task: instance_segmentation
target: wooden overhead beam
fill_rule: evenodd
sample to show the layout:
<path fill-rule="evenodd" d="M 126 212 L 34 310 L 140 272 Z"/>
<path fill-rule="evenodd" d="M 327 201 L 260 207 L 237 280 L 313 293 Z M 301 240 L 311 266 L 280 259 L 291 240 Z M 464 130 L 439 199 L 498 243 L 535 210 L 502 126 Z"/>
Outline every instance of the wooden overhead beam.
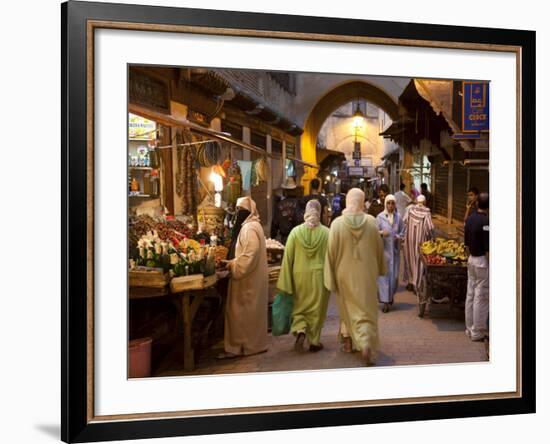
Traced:
<path fill-rule="evenodd" d="M 160 124 L 175 127 L 184 127 L 205 135 L 239 146 L 243 148 L 271 158 L 281 160 L 282 156 L 268 152 L 258 147 L 233 138 L 223 133 L 202 126 L 185 119 L 177 118 L 170 115 L 146 108 L 136 104 L 129 103 L 128 109 L 131 113 L 136 114 L 148 119 L 155 121 Z M 288 159 L 295 161 L 304 165 L 315 169 L 319 169 L 318 165 L 306 162 L 291 156 L 287 156 Z"/>

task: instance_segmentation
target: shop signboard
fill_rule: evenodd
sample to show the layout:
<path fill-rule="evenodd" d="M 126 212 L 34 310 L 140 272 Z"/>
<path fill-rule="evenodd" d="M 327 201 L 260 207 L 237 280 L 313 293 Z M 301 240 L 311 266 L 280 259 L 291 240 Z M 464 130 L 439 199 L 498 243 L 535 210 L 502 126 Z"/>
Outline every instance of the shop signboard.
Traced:
<path fill-rule="evenodd" d="M 129 124 L 128 128 L 129 134 L 129 139 L 134 140 L 148 140 L 155 139 L 156 135 L 156 124 L 155 122 L 134 114 L 129 113 Z"/>
<path fill-rule="evenodd" d="M 462 131 L 466 133 L 470 132 L 489 131 L 489 84 L 486 82 L 482 82 L 462 81 Z"/>
<path fill-rule="evenodd" d="M 480 132 L 476 132 L 474 133 L 456 133 L 452 135 L 452 139 L 456 140 L 473 139 L 481 139 L 481 137 Z"/>
<path fill-rule="evenodd" d="M 364 171 L 363 167 L 350 166 L 349 168 L 348 166 L 348 176 L 361 177 L 365 176 L 364 175 Z"/>

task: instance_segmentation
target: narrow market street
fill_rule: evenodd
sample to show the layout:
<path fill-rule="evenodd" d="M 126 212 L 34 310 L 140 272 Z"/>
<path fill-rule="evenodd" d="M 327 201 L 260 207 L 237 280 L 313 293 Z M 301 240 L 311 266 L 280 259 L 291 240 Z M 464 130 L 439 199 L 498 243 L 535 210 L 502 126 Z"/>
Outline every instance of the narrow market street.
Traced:
<path fill-rule="evenodd" d="M 128 128 L 128 372 L 129 378 L 287 371 L 363 367 L 360 353 L 343 353 L 338 336 L 341 319 L 333 293 L 320 337 L 325 349 L 315 353 L 294 351 L 294 336 L 272 337 L 268 325 L 293 316 L 288 306 L 273 317 L 269 307 L 280 293 L 299 297 L 293 314 L 298 318 L 308 311 L 308 322 L 318 339 L 320 307 L 304 309 L 326 300 L 323 285 L 351 302 L 343 315 L 357 335 L 376 312 L 375 297 L 384 302 L 395 301 L 388 314 L 380 303 L 377 367 L 488 361 L 488 342 L 472 342 L 465 334 L 464 308 L 468 282 L 468 256 L 477 257 L 478 268 L 488 268 L 488 253 L 489 129 L 488 125 L 489 83 L 458 79 L 424 79 L 331 73 L 285 72 L 184 66 L 160 67 L 134 65 L 129 69 Z M 469 334 L 484 341 L 488 336 L 488 281 L 479 277 L 481 307 L 477 326 L 468 325 Z M 347 216 L 365 221 L 365 212 L 377 221 L 369 228 L 347 227 Z M 375 226 L 382 239 L 381 248 L 356 233 L 369 231 L 375 240 Z M 474 215 L 479 236 L 467 236 L 466 223 Z M 408 282 L 401 282 L 396 295 L 393 281 L 403 277 L 406 257 Z M 267 348 L 265 352 L 241 358 L 230 357 Z M 353 280 L 353 286 L 336 282 Z M 417 295 L 404 289 L 416 287 Z"/>
<path fill-rule="evenodd" d="M 418 365 L 487 361 L 486 346 L 483 342 L 472 342 L 465 336 L 463 314 L 457 308 L 451 315 L 446 304 L 432 305 L 423 319 L 417 316 L 416 296 L 400 285 L 391 312 L 379 314 L 380 347 L 377 366 Z M 359 353 L 348 354 L 341 352 L 337 340 L 339 318 L 334 295 L 332 295 L 322 335 L 323 350 L 317 353 L 293 351 L 294 337 L 290 335 L 279 337 L 269 336 L 269 350 L 264 353 L 239 359 L 219 360 L 215 358 L 223 349 L 223 341 L 204 353 L 197 362 L 196 369 L 190 372 L 183 371 L 183 364 L 175 358 L 176 353 L 168 356 L 155 376 L 203 375 L 216 374 L 344 368 L 358 367 L 363 366 Z"/>

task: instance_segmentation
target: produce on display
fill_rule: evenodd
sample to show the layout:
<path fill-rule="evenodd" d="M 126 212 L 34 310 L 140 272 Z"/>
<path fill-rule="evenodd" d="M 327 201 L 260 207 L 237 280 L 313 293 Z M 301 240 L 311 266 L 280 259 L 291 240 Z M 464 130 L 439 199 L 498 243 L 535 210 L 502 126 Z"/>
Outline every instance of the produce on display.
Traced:
<path fill-rule="evenodd" d="M 223 264 L 220 262 L 227 259 L 228 252 L 228 248 L 222 245 L 217 245 L 214 250 L 214 255 L 216 266 L 219 267 Z"/>
<path fill-rule="evenodd" d="M 447 259 L 440 255 L 435 254 L 425 255 L 426 259 L 426 262 L 431 265 L 443 265 L 447 264 Z"/>
<path fill-rule="evenodd" d="M 170 241 L 177 245 L 182 239 L 192 237 L 191 227 L 178 220 L 157 220 L 147 215 L 141 215 L 131 219 L 129 223 L 129 231 L 128 235 L 129 245 L 129 254 L 131 258 L 137 255 L 138 240 L 149 232 L 155 231 L 160 239 L 165 242 Z"/>
<path fill-rule="evenodd" d="M 421 252 L 426 258 L 427 264 L 438 265 L 442 265 L 447 263 L 460 264 L 467 260 L 466 250 L 464 244 L 455 240 L 449 240 L 439 237 L 434 240 L 427 241 L 421 244 Z"/>

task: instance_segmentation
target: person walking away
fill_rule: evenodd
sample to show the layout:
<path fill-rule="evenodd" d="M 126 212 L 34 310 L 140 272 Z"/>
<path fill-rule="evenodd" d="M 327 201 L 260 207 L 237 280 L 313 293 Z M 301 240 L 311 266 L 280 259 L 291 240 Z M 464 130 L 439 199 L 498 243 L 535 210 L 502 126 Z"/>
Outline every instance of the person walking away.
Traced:
<path fill-rule="evenodd" d="M 323 348 L 320 338 L 322 327 L 326 317 L 330 292 L 324 286 L 324 279 L 323 272 L 329 234 L 329 229 L 321 224 L 321 204 L 314 198 L 305 205 L 304 223 L 294 228 L 288 237 L 282 262 L 277 288 L 281 291 L 292 295 L 294 299 L 292 315 L 291 333 L 296 336 L 295 349 L 301 352 L 305 339 L 309 342 L 309 351 L 316 352 Z"/>
<path fill-rule="evenodd" d="M 268 280 L 267 257 L 264 233 L 256 207 L 255 202 L 249 197 L 242 197 L 237 200 L 236 206 L 238 221 L 245 216 L 238 213 L 243 212 L 248 215 L 242 223 L 236 242 L 234 258 L 225 262 L 227 268 L 230 272 L 229 288 L 225 314 L 224 340 L 225 352 L 217 357 L 221 359 L 231 358 L 259 353 L 267 350 Z"/>
<path fill-rule="evenodd" d="M 328 210 L 329 206 L 327 198 L 321 194 L 321 181 L 317 178 L 313 178 L 310 183 L 310 187 L 311 193 L 301 198 L 300 201 L 298 213 L 295 215 L 298 219 L 299 223 L 302 223 L 305 211 L 306 205 L 310 200 L 315 199 L 319 201 L 321 205 L 321 223 L 326 226 L 330 225 L 329 224 Z"/>
<path fill-rule="evenodd" d="M 434 227 L 430 209 L 425 206 L 426 198 L 423 194 L 418 196 L 416 205 L 409 207 L 404 223 L 405 227 L 404 236 L 404 249 L 405 265 L 407 268 L 406 274 L 408 279 L 407 286 L 407 290 L 418 292 L 419 286 L 424 270 L 420 256 L 419 248 L 422 243 L 432 238 Z"/>
<path fill-rule="evenodd" d="M 469 249 L 468 268 L 468 282 L 465 306 L 465 313 L 466 335 L 473 341 L 480 341 L 488 337 L 489 297 L 489 218 L 488 214 L 489 206 L 489 194 L 484 192 L 479 194 L 476 212 L 468 217 L 465 227 L 465 244 Z"/>
<path fill-rule="evenodd" d="M 399 191 L 395 193 L 395 202 L 397 211 L 400 217 L 402 221 L 404 216 L 406 207 L 413 201 L 410 197 L 405 191 L 405 184 L 401 182 Z"/>
<path fill-rule="evenodd" d="M 393 304 L 394 298 L 398 285 L 398 281 L 400 265 L 400 248 L 403 237 L 404 225 L 400 215 L 396 208 L 396 199 L 393 195 L 388 194 L 385 199 L 385 210 L 377 216 L 378 227 L 384 243 L 384 253 L 387 269 L 387 274 L 378 278 L 378 290 L 379 300 L 383 305 L 382 311 L 385 313 L 389 311 L 389 306 Z"/>
<path fill-rule="evenodd" d="M 411 182 L 410 191 L 410 196 L 413 202 L 416 202 L 417 199 L 420 194 L 420 193 L 416 188 L 414 182 Z"/>
<path fill-rule="evenodd" d="M 328 240 L 327 255 L 324 266 L 324 280 L 326 288 L 335 293 L 341 321 L 340 328 L 344 351 L 360 350 L 363 359 L 367 365 L 374 364 L 379 341 L 378 334 L 378 315 L 377 278 L 387 273 L 383 244 L 375 218 L 364 213 L 364 191 L 353 187 L 346 196 L 346 207 L 342 216 L 336 219 L 331 226 Z"/>
<path fill-rule="evenodd" d="M 476 187 L 472 187 L 468 189 L 467 196 L 467 201 L 465 214 L 464 218 L 464 222 L 465 224 L 468 218 L 468 217 L 476 212 L 477 212 L 477 205 L 479 193 L 478 189 Z"/>
<path fill-rule="evenodd" d="M 373 217 L 377 217 L 380 212 L 384 211 L 384 203 L 386 195 L 389 194 L 389 188 L 387 184 L 383 184 L 379 186 L 378 194 L 378 198 L 373 200 L 368 208 L 368 214 L 372 215 Z"/>
<path fill-rule="evenodd" d="M 406 217 L 406 215 L 411 204 L 416 201 L 416 196 L 414 200 L 404 191 L 406 187 L 404 183 L 400 183 L 400 190 L 395 194 L 396 204 L 396 208 L 400 218 L 403 223 Z M 408 278 L 406 262 L 404 257 L 403 278 L 403 282 L 408 282 Z M 400 256 L 403 252 L 403 249 L 400 249 Z"/>
<path fill-rule="evenodd" d="M 426 183 L 422 183 L 421 186 L 421 194 L 425 196 L 426 200 L 425 206 L 431 210 L 433 209 L 433 200 L 432 195 L 430 191 L 428 191 L 428 186 Z"/>
<path fill-rule="evenodd" d="M 341 183 L 341 189 L 340 187 L 341 192 L 335 195 L 332 202 L 332 211 L 331 224 L 335 219 L 341 215 L 346 206 L 345 200 L 346 198 L 346 194 L 349 188 L 347 184 Z"/>
<path fill-rule="evenodd" d="M 272 223 L 270 232 L 270 236 L 273 240 L 279 235 L 282 243 L 285 244 L 286 240 L 292 229 L 298 224 L 295 219 L 299 203 L 299 199 L 297 197 L 297 188 L 293 178 L 289 177 L 282 186 L 283 190 L 283 197 L 278 202 L 274 204 Z"/>

